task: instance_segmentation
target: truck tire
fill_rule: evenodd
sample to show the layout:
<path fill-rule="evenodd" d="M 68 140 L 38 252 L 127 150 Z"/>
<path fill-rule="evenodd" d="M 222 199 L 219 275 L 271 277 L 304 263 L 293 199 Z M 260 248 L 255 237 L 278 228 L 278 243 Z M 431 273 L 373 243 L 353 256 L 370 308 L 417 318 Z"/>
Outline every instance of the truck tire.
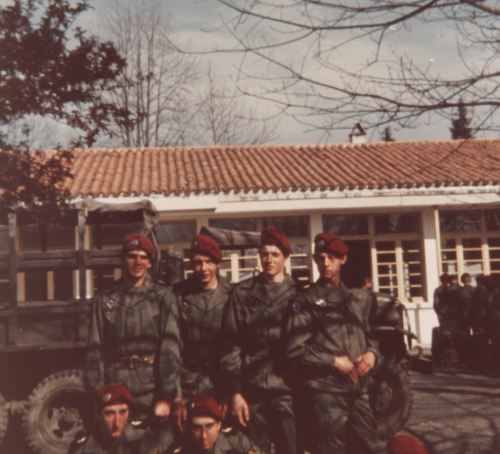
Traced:
<path fill-rule="evenodd" d="M 5 400 L 1 394 L 0 395 L 0 447 L 2 443 L 4 438 L 7 431 L 8 423 L 8 413 L 7 404 Z"/>
<path fill-rule="evenodd" d="M 79 370 L 65 370 L 51 374 L 40 382 L 33 390 L 28 399 L 28 403 L 23 416 L 23 427 L 27 442 L 33 452 L 41 454 L 66 454 L 74 439 L 85 434 L 84 421 L 88 406 L 83 378 L 83 372 Z"/>
<path fill-rule="evenodd" d="M 410 416 L 413 401 L 411 387 L 409 379 L 408 371 L 399 364 L 395 362 L 390 362 L 376 375 L 374 384 L 370 387 L 370 401 L 376 422 L 377 426 L 377 430 L 382 439 L 387 439 L 402 428 L 403 428 Z"/>

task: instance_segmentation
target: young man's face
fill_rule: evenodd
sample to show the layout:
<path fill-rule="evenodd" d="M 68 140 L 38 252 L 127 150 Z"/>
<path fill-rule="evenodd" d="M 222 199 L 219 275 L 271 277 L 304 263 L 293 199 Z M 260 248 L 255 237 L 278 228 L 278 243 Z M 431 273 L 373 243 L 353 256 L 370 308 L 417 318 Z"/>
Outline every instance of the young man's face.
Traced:
<path fill-rule="evenodd" d="M 128 421 L 129 413 L 129 409 L 128 404 L 125 403 L 117 404 L 106 406 L 99 411 L 99 425 L 102 432 L 105 437 L 117 443 L 122 436 Z"/>
<path fill-rule="evenodd" d="M 221 422 L 217 421 L 213 418 L 208 416 L 200 416 L 193 418 L 189 425 L 189 431 L 190 437 L 195 447 L 201 450 L 211 450 L 215 444 L 221 429 Z"/>
<path fill-rule="evenodd" d="M 316 262 L 321 279 L 333 283 L 337 284 L 340 280 L 340 275 L 342 266 L 347 262 L 347 256 L 340 256 L 330 253 L 322 252 L 320 253 L 315 253 L 314 258 L 315 262 Z"/>
<path fill-rule="evenodd" d="M 286 258 L 281 250 L 277 246 L 273 245 L 262 245 L 259 250 L 259 254 L 263 270 L 263 272 L 267 277 L 272 278 L 284 272 L 285 268 L 285 262 Z"/>
<path fill-rule="evenodd" d="M 219 266 L 210 256 L 198 254 L 195 254 L 192 258 L 192 265 L 194 273 L 195 278 L 205 287 L 211 287 L 216 286 Z"/>
<path fill-rule="evenodd" d="M 142 250 L 138 249 L 134 249 L 124 253 L 122 260 L 122 269 L 124 274 L 130 279 L 134 281 L 139 281 L 144 279 L 148 271 L 151 267 L 151 262 L 146 252 Z"/>

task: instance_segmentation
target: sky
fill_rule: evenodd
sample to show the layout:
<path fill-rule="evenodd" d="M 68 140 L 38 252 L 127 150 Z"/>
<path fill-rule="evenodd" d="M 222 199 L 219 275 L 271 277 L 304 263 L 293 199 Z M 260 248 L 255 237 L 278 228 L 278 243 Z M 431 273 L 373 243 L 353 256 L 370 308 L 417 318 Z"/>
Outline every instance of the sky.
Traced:
<path fill-rule="evenodd" d="M 224 22 L 229 23 L 235 14 L 215 0 L 150 0 L 159 2 L 170 16 L 170 35 L 173 41 L 182 48 L 194 53 L 201 63 L 209 62 L 221 80 L 236 83 L 242 90 L 256 92 L 266 86 L 264 82 L 246 78 L 241 74 L 242 53 L 205 53 L 205 51 L 216 49 L 231 49 L 236 46 L 236 42 Z M 410 28 L 398 26 L 394 28 L 390 43 L 390 49 L 414 58 L 423 67 L 430 65 L 440 74 L 455 74 L 459 65 L 459 61 L 453 32 L 433 24 Z M 261 118 L 272 118 L 277 124 L 274 142 L 285 144 L 325 143 L 344 143 L 348 141 L 348 130 L 334 131 L 330 137 L 325 137 L 323 133 L 299 123 L 287 116 L 279 115 L 279 109 L 275 104 L 252 97 L 246 97 L 245 102 L 256 110 Z M 401 129 L 396 125 L 391 126 L 395 140 L 446 140 L 450 138 L 450 120 L 433 116 L 422 118 L 414 128 Z M 353 70 L 368 58 L 368 44 L 359 39 L 334 56 L 336 64 Z M 112 0 L 90 0 L 92 9 L 81 16 L 80 25 L 84 28 L 99 32 L 102 28 L 102 18 L 104 7 Z M 275 68 L 265 65 L 257 57 L 246 54 L 244 71 L 252 71 L 268 77 L 274 77 L 280 73 Z M 303 56 L 307 54 L 306 42 L 300 42 L 280 57 L 291 64 L 300 64 Z M 335 80 L 336 73 L 311 65 L 307 67 L 316 76 L 322 78 L 326 81 Z M 368 140 L 380 140 L 381 131 L 372 129 L 368 134 Z M 475 137 L 498 137 L 496 133 L 480 134 Z M 147 0 L 128 0 L 132 3 L 140 3 Z M 8 3 L 8 0 L 0 0 L 0 5 Z M 354 127 L 356 118 L 351 120 Z M 380 66 L 377 71 L 385 71 Z M 263 29 L 262 34 L 268 33 Z"/>

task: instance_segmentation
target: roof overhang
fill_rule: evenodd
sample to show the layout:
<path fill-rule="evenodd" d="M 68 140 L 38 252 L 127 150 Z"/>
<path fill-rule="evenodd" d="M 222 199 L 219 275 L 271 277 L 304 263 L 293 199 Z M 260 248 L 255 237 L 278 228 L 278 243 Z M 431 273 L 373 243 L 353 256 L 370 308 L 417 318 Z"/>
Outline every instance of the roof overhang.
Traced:
<path fill-rule="evenodd" d="M 500 186 L 496 185 L 481 186 L 437 187 L 429 188 L 337 190 L 327 191 L 293 191 L 237 193 L 199 194 L 173 195 L 169 196 L 155 194 L 132 197 L 109 197 L 95 198 L 96 201 L 119 205 L 147 199 L 161 213 L 166 215 L 202 213 L 215 215 L 230 214 L 315 211 L 336 210 L 346 211 L 355 210 L 364 210 L 411 209 L 419 207 L 447 207 L 495 205 L 500 203 Z"/>

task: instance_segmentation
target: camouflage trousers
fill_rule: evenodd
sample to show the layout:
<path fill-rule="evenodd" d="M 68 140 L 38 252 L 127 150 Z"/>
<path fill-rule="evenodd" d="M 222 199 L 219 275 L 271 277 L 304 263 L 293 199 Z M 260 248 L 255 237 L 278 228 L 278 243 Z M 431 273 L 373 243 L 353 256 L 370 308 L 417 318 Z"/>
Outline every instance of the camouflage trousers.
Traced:
<path fill-rule="evenodd" d="M 288 394 L 280 394 L 270 393 L 265 396 L 259 396 L 245 395 L 250 408 L 250 422 L 245 434 L 262 450 L 263 454 L 271 454 L 271 442 L 274 446 L 274 454 L 298 454 L 296 436 L 296 427 L 295 416 L 293 406 L 292 396 Z"/>
<path fill-rule="evenodd" d="M 310 447 L 312 454 L 342 454 L 346 453 L 353 454 L 379 454 L 386 453 L 386 444 L 380 440 L 376 430 L 376 425 L 366 392 L 359 391 L 345 394 L 341 393 L 323 393 L 315 392 L 311 393 L 312 415 L 312 442 Z"/>

